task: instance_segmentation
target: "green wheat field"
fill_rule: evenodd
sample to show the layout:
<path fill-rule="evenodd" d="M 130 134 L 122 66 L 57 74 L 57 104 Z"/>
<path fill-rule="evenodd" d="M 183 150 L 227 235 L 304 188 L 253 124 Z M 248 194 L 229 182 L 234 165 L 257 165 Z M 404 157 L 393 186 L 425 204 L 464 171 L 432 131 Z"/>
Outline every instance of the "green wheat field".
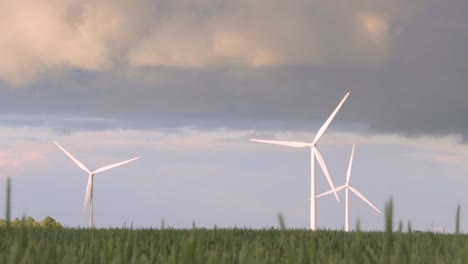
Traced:
<path fill-rule="evenodd" d="M 425 232 L 404 233 L 368 232 L 355 232 L 347 233 L 340 231 L 277 230 L 222 229 L 193 229 L 189 230 L 171 229 L 140 229 L 136 230 L 114 229 L 100 229 L 94 230 L 50 228 L 0 228 L 0 263 L 241 263 L 397 263 L 468 263 L 468 246 L 465 235 L 448 235 Z"/>
<path fill-rule="evenodd" d="M 50 216 L 39 223 L 32 218 L 10 221 L 10 192 L 8 187 L 7 194 L 7 209 L 6 220 L 0 220 L 0 263 L 113 263 L 117 264 L 140 263 L 234 263 L 238 264 L 255 263 L 412 263 L 468 263 L 468 250 L 467 235 L 459 233 L 460 219 L 460 209 L 458 205 L 455 220 L 455 234 L 444 234 L 429 232 L 412 231 L 410 222 L 404 231 L 401 221 L 397 230 L 393 230 L 393 204 L 391 199 L 386 205 L 384 219 L 386 228 L 385 232 L 350 232 L 327 230 L 312 231 L 288 229 L 282 216 L 278 218 L 280 228 L 258 230 L 242 228 L 238 229 L 201 228 L 183 229 L 165 228 L 163 223 L 160 229 L 88 229 L 64 228 Z"/>

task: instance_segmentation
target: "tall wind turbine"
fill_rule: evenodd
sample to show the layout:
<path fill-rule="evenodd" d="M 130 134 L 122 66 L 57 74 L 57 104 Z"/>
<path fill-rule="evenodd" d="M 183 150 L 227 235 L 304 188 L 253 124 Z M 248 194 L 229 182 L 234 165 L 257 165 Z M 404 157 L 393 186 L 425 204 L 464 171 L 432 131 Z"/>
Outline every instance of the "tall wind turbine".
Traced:
<path fill-rule="evenodd" d="M 311 195 L 310 226 L 310 230 L 316 230 L 316 170 L 315 168 L 317 160 L 324 173 L 333 193 L 335 194 L 337 201 L 339 201 L 338 195 L 336 194 L 334 186 L 330 175 L 324 160 L 316 145 L 321 137 L 324 133 L 343 104 L 349 95 L 350 93 L 348 92 L 341 101 L 336 108 L 329 117 L 316 134 L 314 139 L 311 143 L 291 141 L 261 140 L 263 139 L 250 139 L 251 141 L 263 143 L 273 144 L 299 148 L 306 147 L 310 147 L 311 151 Z"/>
<path fill-rule="evenodd" d="M 82 212 L 82 217 L 84 213 L 89 200 L 89 228 L 93 228 L 93 187 L 94 175 L 111 169 L 128 163 L 140 159 L 138 157 L 117 163 L 102 167 L 94 171 L 91 171 L 82 163 L 55 141 L 52 142 L 65 153 L 79 168 L 88 173 L 88 180 Z"/>
<path fill-rule="evenodd" d="M 353 146 L 350 160 L 346 178 L 346 183 L 343 185 L 338 187 L 334 190 L 331 190 L 318 195 L 317 194 L 317 198 L 334 193 L 338 192 L 344 189 L 345 189 L 345 231 L 348 232 L 349 230 L 349 190 L 350 190 L 354 193 L 371 207 L 379 213 L 380 213 L 380 210 L 372 204 L 369 200 L 365 198 L 363 194 L 361 193 L 356 189 L 349 185 L 351 174 L 352 164 L 354 155 L 355 145 L 354 143 Z"/>

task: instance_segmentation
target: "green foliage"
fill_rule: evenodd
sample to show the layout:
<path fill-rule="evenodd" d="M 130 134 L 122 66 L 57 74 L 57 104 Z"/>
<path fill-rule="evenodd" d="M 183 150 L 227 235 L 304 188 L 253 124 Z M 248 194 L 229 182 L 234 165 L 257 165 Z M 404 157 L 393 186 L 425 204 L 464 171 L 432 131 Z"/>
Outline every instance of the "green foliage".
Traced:
<path fill-rule="evenodd" d="M 7 226 L 8 226 L 11 219 L 11 179 L 9 178 L 7 178 L 6 187 L 6 222 Z"/>
<path fill-rule="evenodd" d="M 456 220 L 455 229 L 455 233 L 458 234 L 460 233 L 460 213 L 461 209 L 460 205 L 457 206 L 456 215 Z"/>
<path fill-rule="evenodd" d="M 323 231 L 266 229 L 262 230 L 238 229 L 203 229 L 197 228 L 184 230 L 167 228 L 163 229 L 102 229 L 28 228 L 24 226 L 30 219 L 24 219 L 23 226 L 8 228 L 0 228 L 0 263 L 178 263 L 319 263 L 468 263 L 468 235 L 449 235 L 417 232 L 407 233 L 394 233 L 390 250 L 385 249 L 386 232 L 361 232 Z"/>
<path fill-rule="evenodd" d="M 160 229 L 65 229 L 51 217 L 47 216 L 43 221 L 37 222 L 31 217 L 9 221 L 9 197 L 7 200 L 7 220 L 0 220 L 0 263 L 115 263 L 155 263 L 186 264 L 205 263 L 209 264 L 222 263 L 244 264 L 255 263 L 420 263 L 468 263 L 468 236 L 459 234 L 460 206 L 457 207 L 455 235 L 416 232 L 411 229 L 411 223 L 408 221 L 408 232 L 403 234 L 401 221 L 397 233 L 393 233 L 393 203 L 391 198 L 385 207 L 385 232 L 358 232 L 293 230 L 287 229 L 282 214 L 278 215 L 280 230 L 276 229 L 253 230 L 249 229 L 200 229 L 193 223 L 192 229 L 185 230 L 166 228 L 163 220 Z M 11 194 L 7 182 L 7 197 Z M 359 230 L 359 220 L 355 229 Z"/>
<path fill-rule="evenodd" d="M 21 227 L 28 228 L 63 228 L 62 225 L 53 218 L 49 216 L 46 216 L 42 221 L 38 222 L 36 222 L 34 218 L 30 217 L 25 218 L 21 219 L 16 218 L 12 221 L 9 222 L 5 220 L 0 219 L 0 228 L 3 227 L 7 227 L 9 226 L 13 228 L 23 228 Z"/>
<path fill-rule="evenodd" d="M 357 217 L 355 229 L 356 231 L 360 231 L 361 229 L 361 225 L 359 217 L 358 219 Z"/>
<path fill-rule="evenodd" d="M 40 227 L 51 228 L 62 228 L 62 225 L 53 218 L 49 216 L 46 216 L 43 221 L 42 220 L 39 224 Z"/>
<path fill-rule="evenodd" d="M 283 214 L 281 213 L 278 214 L 278 219 L 279 225 L 281 230 L 286 230 L 286 226 Z"/>
<path fill-rule="evenodd" d="M 393 230 L 393 201 L 391 197 L 387 203 L 386 202 L 385 209 L 385 229 L 384 238 L 383 249 L 383 253 L 381 257 L 381 262 L 385 263 L 389 263 L 391 256 L 393 252 L 394 245 L 393 244 L 394 237 Z"/>

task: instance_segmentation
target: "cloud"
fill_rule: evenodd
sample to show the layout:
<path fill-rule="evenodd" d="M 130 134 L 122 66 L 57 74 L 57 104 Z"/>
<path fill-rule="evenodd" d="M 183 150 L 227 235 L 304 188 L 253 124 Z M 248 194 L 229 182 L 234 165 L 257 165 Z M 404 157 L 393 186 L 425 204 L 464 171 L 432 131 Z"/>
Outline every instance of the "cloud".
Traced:
<path fill-rule="evenodd" d="M 381 43 L 385 44 L 387 36 L 388 36 L 389 24 L 385 17 L 374 14 L 362 14 L 358 16 L 358 23 L 360 24 L 361 28 L 368 36 L 371 39 L 376 43 Z"/>
<path fill-rule="evenodd" d="M 13 155 L 10 153 L 0 153 L 0 168 L 8 167 L 11 168 L 18 167 L 20 166 L 20 162 L 18 160 L 14 159 L 13 160 Z"/>
<path fill-rule="evenodd" d="M 0 37 L 0 81 L 0 99 L 0 112 L 16 115 L 57 115 L 59 120 L 71 116 L 89 116 L 113 121 L 57 121 L 51 125 L 67 133 L 87 127 L 131 129 L 196 125 L 214 127 L 225 126 L 238 129 L 294 129 L 311 128 L 323 119 L 346 91 L 351 91 L 351 96 L 337 118 L 348 124 L 361 126 L 378 133 L 401 133 L 405 135 L 460 135 L 468 139 L 468 127 L 465 121 L 468 110 L 464 99 L 468 94 L 466 78 L 468 55 L 465 51 L 468 41 L 463 26 L 468 22 L 462 11 L 466 9 L 466 3 L 451 1 L 447 4 L 416 1 L 379 1 L 354 0 L 344 3 L 340 1 L 225 1 L 80 1 L 7 1 L 0 2 L 0 26 L 3 33 Z M 23 89 L 8 89 L 20 83 Z M 42 119 L 30 121 L 40 125 Z"/>
<path fill-rule="evenodd" d="M 32 140 L 30 134 L 29 137 L 17 137 L 10 135 L 7 142 L 0 144 L 0 178 L 11 177 L 15 177 L 22 174 L 24 171 L 37 170 L 48 166 L 49 159 L 45 150 L 44 145 L 39 141 Z"/>
<path fill-rule="evenodd" d="M 128 45 L 127 41 L 131 39 L 137 22 L 128 15 L 133 11 L 145 12 L 134 5 L 125 1 L 114 2 L 110 1 L 84 1 L 78 2 L 66 0 L 14 1 L 8 1 L 0 2 L 0 28 L 5 34 L 0 35 L 0 55 L 3 59 L 0 65 L 0 78 L 15 84 L 19 84 L 27 82 L 44 72 L 63 67 L 68 67 L 91 71 L 103 71 L 111 69 L 115 57 Z"/>
<path fill-rule="evenodd" d="M 364 64 L 380 62 L 386 58 L 391 37 L 389 33 L 390 21 L 390 13 L 384 2 L 372 3 L 357 0 L 343 6 L 337 1 L 320 2 L 316 1 L 309 3 L 301 1 L 254 1 L 245 0 L 232 3 L 206 1 L 196 7 L 186 1 L 176 1 L 170 4 L 164 20 L 156 21 L 152 31 L 139 42 L 129 53 L 130 64 L 134 66 L 185 67 L 199 68 L 227 64 L 255 67 L 283 64 L 325 64 L 335 62 L 340 62 Z M 203 16 L 198 10 L 203 7 Z"/>
<path fill-rule="evenodd" d="M 466 46 L 461 33 L 427 29 L 421 42 L 418 24 L 428 25 L 438 16 L 418 16 L 417 2 L 353 0 L 345 3 L 338 1 L 235 1 L 107 1 L 7 1 L 0 2 L 0 26 L 4 33 L 0 37 L 0 79 L 7 82 L 0 82 L 0 111 L 17 115 L 61 115 L 58 119 L 74 116 L 88 116 L 118 121 L 107 122 L 60 122 L 64 133 L 88 126 L 135 128 L 162 126 L 179 126 L 210 123 L 211 127 L 263 128 L 269 124 L 276 128 L 302 126 L 320 120 L 347 90 L 353 94 L 345 112 L 339 115 L 351 123 L 363 124 L 376 131 L 416 134 L 426 133 L 439 135 L 449 133 L 467 134 L 464 124 L 463 77 L 462 51 L 455 57 L 450 53 L 462 48 L 445 49 L 444 45 Z M 456 44 L 447 44 L 429 39 L 440 34 L 457 35 Z M 7 89 L 20 83 L 23 89 Z"/>
<path fill-rule="evenodd" d="M 3 170 L 7 169 L 12 169 L 24 166 L 28 166 L 32 164 L 42 162 L 46 160 L 46 157 L 42 154 L 38 152 L 34 151 L 11 152 L 6 152 L 2 151 L 0 154 L 0 169 Z"/>
<path fill-rule="evenodd" d="M 324 146 L 350 146 L 355 143 L 358 146 L 380 146 L 385 147 L 388 151 L 389 147 L 396 146 L 407 148 L 408 152 L 406 155 L 414 159 L 429 161 L 443 165 L 447 168 L 455 166 L 459 171 L 463 171 L 467 169 L 467 165 L 463 161 L 468 159 L 468 145 L 464 142 L 462 137 L 453 135 L 445 136 L 419 136 L 409 137 L 398 134 L 389 133 L 371 134 L 363 132 L 327 132 L 321 139 L 320 144 Z M 264 131 L 250 134 L 253 138 L 258 133 L 264 138 L 270 138 L 272 139 L 311 142 L 313 138 L 310 133 L 297 131 L 284 131 L 272 132 Z"/>
<path fill-rule="evenodd" d="M 0 37 L 0 79 L 15 85 L 24 84 L 52 72 L 73 69 L 95 72 L 105 72 L 125 68 L 146 67 L 150 66 L 184 68 L 210 68 L 222 65 L 235 65 L 254 67 L 283 64 L 324 64 L 336 62 L 356 63 L 364 65 L 378 63 L 386 59 L 392 39 L 389 29 L 393 19 L 400 20 L 399 4 L 389 4 L 384 1 L 354 0 L 344 4 L 340 1 L 259 1 L 244 0 L 240 1 L 171 1 L 167 0 L 151 1 L 119 1 L 101 0 L 95 1 L 45 0 L 34 1 L 30 0 L 8 0 L 0 2 L 0 29 L 3 33 Z"/>
<path fill-rule="evenodd" d="M 290 148 L 272 147 L 267 145 L 250 142 L 249 138 L 259 138 L 283 140 L 303 141 L 308 142 L 313 139 L 313 135 L 307 131 L 290 131 L 248 130 L 219 128 L 207 130 L 203 130 L 187 127 L 183 127 L 168 129 L 136 130 L 121 129 L 78 131 L 74 133 L 65 135 L 57 135 L 52 129 L 36 127 L 25 127 L 21 129 L 14 127 L 0 127 L 0 137 L 3 142 L 0 146 L 0 169 L 7 169 L 23 168 L 31 166 L 46 166 L 62 153 L 52 144 L 51 140 L 56 140 L 78 157 L 89 157 L 87 153 L 95 153 L 96 159 L 102 163 L 135 156 L 142 151 L 175 152 L 183 153 L 214 152 L 249 152 L 298 151 Z M 371 134 L 358 132 L 344 132 L 328 131 L 322 138 L 320 143 L 322 147 L 350 146 L 355 143 L 359 147 L 380 146 L 389 149 L 392 145 L 408 149 L 405 155 L 413 159 L 426 160 L 450 167 L 456 166 L 460 171 L 466 169 L 466 165 L 462 161 L 468 159 L 468 145 L 464 144 L 461 137 L 453 136 L 435 137 L 431 136 L 415 137 L 407 137 L 396 134 Z M 115 153 L 124 153 L 130 157 L 115 157 Z M 83 142 L 93 142 L 88 144 Z"/>

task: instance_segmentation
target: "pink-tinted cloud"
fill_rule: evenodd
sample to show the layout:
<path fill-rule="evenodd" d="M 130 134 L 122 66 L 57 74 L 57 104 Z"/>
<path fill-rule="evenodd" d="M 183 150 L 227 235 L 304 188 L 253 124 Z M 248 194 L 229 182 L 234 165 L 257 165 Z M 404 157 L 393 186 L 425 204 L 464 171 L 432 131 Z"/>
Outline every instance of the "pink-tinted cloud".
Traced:
<path fill-rule="evenodd" d="M 4 150 L 0 151 L 0 179 L 8 177 L 16 177 L 21 175 L 27 171 L 32 171 L 36 170 L 40 168 L 44 168 L 48 163 L 48 157 L 43 153 L 35 151 L 30 151 L 16 148 L 9 150 Z"/>
<path fill-rule="evenodd" d="M 0 168 L 12 168 L 19 167 L 20 165 L 20 163 L 17 158 L 16 160 L 13 156 L 12 153 L 10 153 L 0 152 Z"/>
<path fill-rule="evenodd" d="M 4 151 L 0 152 L 0 169 L 5 169 L 16 168 L 33 164 L 44 162 L 48 160 L 44 153 L 33 151 L 17 150 L 9 152 Z"/>

